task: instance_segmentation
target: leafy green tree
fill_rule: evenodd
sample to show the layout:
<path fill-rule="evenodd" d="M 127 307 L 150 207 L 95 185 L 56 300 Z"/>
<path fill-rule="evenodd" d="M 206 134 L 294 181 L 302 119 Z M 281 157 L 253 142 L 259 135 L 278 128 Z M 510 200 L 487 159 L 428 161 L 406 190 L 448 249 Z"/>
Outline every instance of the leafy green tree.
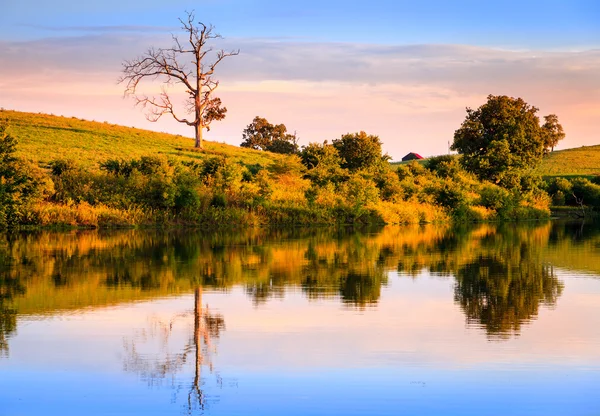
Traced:
<path fill-rule="evenodd" d="M 427 159 L 425 163 L 425 167 L 429 170 L 435 173 L 439 176 L 445 178 L 443 177 L 453 176 L 452 173 L 455 173 L 456 167 L 455 162 L 457 161 L 457 157 L 453 155 L 442 155 L 433 157 Z"/>
<path fill-rule="evenodd" d="M 20 192 L 27 179 L 22 173 L 19 168 L 19 162 L 15 155 L 17 140 L 8 133 L 8 123 L 4 120 L 0 120 L 0 229 L 16 224 L 17 207 L 22 203 L 20 196 Z"/>
<path fill-rule="evenodd" d="M 562 126 L 558 121 L 558 117 L 554 114 L 549 115 L 544 117 L 545 122 L 542 126 L 544 133 L 544 137 L 545 141 L 544 145 L 546 154 L 549 151 L 553 151 L 555 146 L 557 145 L 560 140 L 564 139 L 566 135 Z"/>
<path fill-rule="evenodd" d="M 283 124 L 273 125 L 264 118 L 256 116 L 243 132 L 243 141 L 240 146 L 259 150 L 270 151 L 275 153 L 290 154 L 298 153 L 299 147 L 297 143 L 298 139 L 295 133 L 291 134 L 287 133 L 287 127 Z"/>
<path fill-rule="evenodd" d="M 378 166 L 389 160 L 389 155 L 382 155 L 381 141 L 378 136 L 373 135 L 369 135 L 363 131 L 362 132 L 342 135 L 341 138 L 333 141 L 333 145 L 342 159 L 341 167 L 354 171 L 360 169 L 366 169 Z"/>
<path fill-rule="evenodd" d="M 326 142 L 322 144 L 316 143 L 311 143 L 307 146 L 304 146 L 300 153 L 300 157 L 303 164 L 308 170 L 306 177 L 318 185 L 324 185 L 329 182 L 338 183 L 348 178 L 348 171 L 341 168 L 342 160 L 336 148 Z"/>
<path fill-rule="evenodd" d="M 541 161 L 546 143 L 546 135 L 536 114 L 538 109 L 527 104 L 523 99 L 504 96 L 489 95 L 486 103 L 475 110 L 467 107 L 467 117 L 458 130 L 454 133 L 454 141 L 451 148 L 462 154 L 461 163 L 465 169 L 475 174 L 482 180 L 488 180 L 506 186 L 515 186 L 522 171 L 527 170 L 537 165 Z"/>

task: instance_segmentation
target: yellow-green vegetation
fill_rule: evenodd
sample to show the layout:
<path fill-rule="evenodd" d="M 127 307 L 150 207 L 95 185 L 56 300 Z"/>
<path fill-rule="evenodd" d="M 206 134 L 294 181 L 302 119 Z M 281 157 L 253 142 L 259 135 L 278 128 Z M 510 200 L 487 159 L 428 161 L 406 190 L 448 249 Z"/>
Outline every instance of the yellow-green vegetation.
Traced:
<path fill-rule="evenodd" d="M 205 152 L 195 151 L 193 139 L 180 136 L 121 126 L 112 124 L 44 114 L 40 114 L 3 110 L 0 114 L 0 119 L 7 119 L 12 134 L 18 141 L 17 156 L 42 165 L 58 159 L 69 159 L 77 162 L 80 166 L 89 170 L 98 170 L 101 162 L 118 157 L 126 160 L 139 158 L 143 156 L 156 156 L 160 155 L 183 161 L 198 161 L 214 155 L 228 156 L 233 161 L 248 164 L 268 165 L 282 158 L 278 155 L 214 142 L 205 142 Z"/>
<path fill-rule="evenodd" d="M 331 224 L 378 223 L 396 224 L 465 221 L 511 220 L 548 217 L 549 200 L 535 179 L 525 178 L 507 189 L 478 178 L 464 169 L 458 159 L 442 157 L 430 159 L 425 166 L 414 163 L 393 170 L 382 152 L 379 138 L 363 132 L 345 135 L 329 144 L 310 144 L 297 154 L 285 155 L 208 142 L 203 152 L 193 149 L 191 140 L 176 136 L 75 119 L 2 110 L 1 117 L 8 119 L 9 129 L 3 124 L 5 154 L 13 158 L 3 180 L 16 185 L 0 191 L 12 201 L 0 213 L 0 226 L 116 227 L 148 225 L 243 226 L 282 224 Z"/>
<path fill-rule="evenodd" d="M 551 152 L 543 158 L 542 162 L 535 172 L 546 178 L 555 177 L 565 177 L 584 176 L 591 177 L 600 175 L 600 144 L 593 146 L 587 146 Z"/>

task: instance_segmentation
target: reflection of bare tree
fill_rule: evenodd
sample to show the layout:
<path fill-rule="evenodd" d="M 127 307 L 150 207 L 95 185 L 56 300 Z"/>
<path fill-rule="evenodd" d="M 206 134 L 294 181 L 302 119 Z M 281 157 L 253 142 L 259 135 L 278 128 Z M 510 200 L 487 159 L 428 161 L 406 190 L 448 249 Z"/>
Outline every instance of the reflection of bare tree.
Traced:
<path fill-rule="evenodd" d="M 197 410 L 203 410 L 205 406 L 205 397 L 202 388 L 202 367 L 207 366 L 212 374 L 213 370 L 212 356 L 215 349 L 212 342 L 220 336 L 220 332 L 225 329 L 225 323 L 222 315 L 212 313 L 207 306 L 202 307 L 202 288 L 198 287 L 194 293 L 194 313 L 193 332 L 186 342 L 183 348 L 179 349 L 175 353 L 171 352 L 173 336 L 179 325 L 185 325 L 190 312 L 176 315 L 168 321 L 161 320 L 157 318 L 151 319 L 150 326 L 139 331 L 130 339 L 125 341 L 126 360 L 124 366 L 125 371 L 133 372 L 138 374 L 151 385 L 159 385 L 164 380 L 170 377 L 172 386 L 176 384 L 176 377 L 193 356 L 194 372 L 194 377 L 189 389 L 186 406 L 189 414 Z M 145 349 L 155 349 L 148 353 Z"/>

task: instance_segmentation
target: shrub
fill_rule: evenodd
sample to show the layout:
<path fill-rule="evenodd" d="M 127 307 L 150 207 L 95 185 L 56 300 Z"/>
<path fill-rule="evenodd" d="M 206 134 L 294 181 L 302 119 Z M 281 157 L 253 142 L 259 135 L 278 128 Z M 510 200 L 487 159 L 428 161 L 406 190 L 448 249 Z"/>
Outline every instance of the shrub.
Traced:
<path fill-rule="evenodd" d="M 498 186 L 490 184 L 487 184 L 482 186 L 479 192 L 479 196 L 478 205 L 482 206 L 482 207 L 496 211 L 502 208 L 508 200 L 510 196 L 508 191 Z"/>
<path fill-rule="evenodd" d="M 572 187 L 572 192 L 576 198 L 586 205 L 591 206 L 600 206 L 600 186 L 593 183 L 587 179 L 583 178 L 575 178 L 571 181 Z"/>
<path fill-rule="evenodd" d="M 346 168 L 352 171 L 378 166 L 390 159 L 387 155 L 382 156 L 381 142 L 378 136 L 369 135 L 362 131 L 361 132 L 352 134 L 349 133 L 344 135 L 339 139 L 333 141 L 333 145 L 337 150 L 342 160 L 341 167 Z"/>
<path fill-rule="evenodd" d="M 458 164 L 458 157 L 453 155 L 442 155 L 440 156 L 432 157 L 427 159 L 424 164 L 425 168 L 436 174 L 441 177 L 454 176 L 451 172 L 460 168 Z"/>
<path fill-rule="evenodd" d="M 17 142 L 8 132 L 7 122 L 0 121 L 0 229 L 17 226 L 26 210 L 28 204 L 51 193 L 52 193 L 53 184 L 51 180 L 46 178 L 42 171 L 33 164 L 15 157 L 16 146 Z"/>
<path fill-rule="evenodd" d="M 128 161 L 113 159 L 111 159 L 100 163 L 100 169 L 114 175 L 121 175 L 127 177 L 129 177 L 135 168 L 135 163 Z"/>
<path fill-rule="evenodd" d="M 369 203 L 377 202 L 379 198 L 379 191 L 375 183 L 370 179 L 365 178 L 359 174 L 354 174 L 341 188 L 342 194 L 345 199 L 345 203 L 352 208 L 354 212 L 359 212 Z"/>
<path fill-rule="evenodd" d="M 64 173 L 75 170 L 76 168 L 74 161 L 65 159 L 58 159 L 50 162 L 49 164 L 52 175 L 59 176 Z"/>

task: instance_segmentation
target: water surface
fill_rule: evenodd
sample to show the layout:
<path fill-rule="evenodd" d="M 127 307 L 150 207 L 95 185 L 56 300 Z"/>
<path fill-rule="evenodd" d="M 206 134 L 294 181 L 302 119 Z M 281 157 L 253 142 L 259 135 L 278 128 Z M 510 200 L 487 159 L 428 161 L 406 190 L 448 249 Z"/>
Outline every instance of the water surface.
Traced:
<path fill-rule="evenodd" d="M 371 415 L 426 414 L 600 415 L 600 229 L 594 224 L 568 223 L 533 223 L 466 227 L 390 227 L 367 231 L 322 229 L 233 232 L 228 233 L 136 231 L 47 233 L 20 234 L 0 237 L 0 415 L 78 414 L 211 415 Z"/>

